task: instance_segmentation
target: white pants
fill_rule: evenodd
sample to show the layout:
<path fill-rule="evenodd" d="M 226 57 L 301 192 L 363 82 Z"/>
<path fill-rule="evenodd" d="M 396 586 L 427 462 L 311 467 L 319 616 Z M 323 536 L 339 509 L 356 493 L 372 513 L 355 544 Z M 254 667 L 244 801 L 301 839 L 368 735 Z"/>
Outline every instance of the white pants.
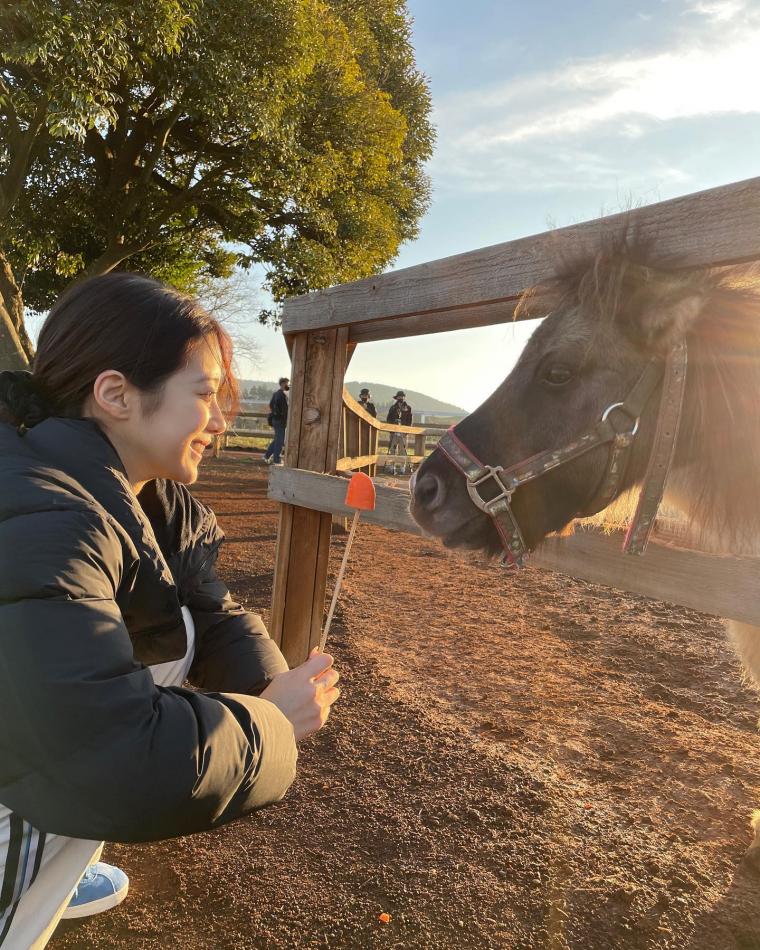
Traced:
<path fill-rule="evenodd" d="M 0 936 L 9 916 L 13 914 L 10 928 L 1 944 L 3 950 L 40 950 L 47 944 L 63 914 L 81 877 L 88 866 L 99 859 L 103 846 L 102 842 L 52 835 L 45 835 L 39 870 L 33 883 L 24 891 L 25 883 L 31 876 L 40 833 L 23 821 L 22 853 L 15 892 L 23 892 L 15 907 L 0 915 Z M 183 606 L 182 611 L 187 633 L 188 651 L 182 659 L 149 667 L 157 686 L 179 686 L 185 680 L 194 656 L 195 636 L 194 626 L 189 609 Z M 7 853 L 11 832 L 11 813 L 0 804 L 0 858 Z M 0 866 L 0 881 L 4 869 Z M 17 824 L 21 819 L 14 817 Z"/>

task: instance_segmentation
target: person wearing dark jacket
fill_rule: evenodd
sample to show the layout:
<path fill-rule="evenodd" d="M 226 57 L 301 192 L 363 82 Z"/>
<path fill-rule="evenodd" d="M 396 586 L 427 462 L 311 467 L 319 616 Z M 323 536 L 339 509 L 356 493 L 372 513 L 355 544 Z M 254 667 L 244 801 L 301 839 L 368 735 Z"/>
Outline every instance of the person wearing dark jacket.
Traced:
<path fill-rule="evenodd" d="M 269 405 L 270 411 L 268 418 L 269 423 L 274 429 L 276 435 L 264 453 L 264 461 L 268 464 L 280 464 L 281 460 L 280 456 L 284 446 L 288 415 L 288 404 L 289 378 L 283 377 L 278 380 L 279 389 L 273 392 Z"/>
<path fill-rule="evenodd" d="M 406 401 L 405 393 L 399 390 L 394 397 L 394 401 L 389 408 L 386 421 L 392 425 L 412 426 L 413 416 L 412 409 Z M 407 456 L 407 437 L 405 433 L 391 431 L 388 454 L 392 456 Z M 410 463 L 401 463 L 400 469 L 401 473 L 410 470 Z M 392 466 L 392 472 L 397 472 L 397 466 L 394 459 Z"/>
<path fill-rule="evenodd" d="M 209 830 L 281 799 L 294 779 L 297 741 L 322 726 L 338 693 L 331 657 L 317 653 L 291 671 L 259 618 L 235 603 L 214 568 L 223 536 L 213 513 L 189 493 L 205 449 L 224 429 L 235 402 L 229 337 L 196 303 L 152 280 L 128 273 L 94 277 L 73 287 L 53 307 L 41 331 L 33 374 L 0 372 L 0 744 L 0 946 L 44 947 L 61 915 L 84 916 L 117 903 L 127 891 L 116 870 L 97 863 L 102 839 L 120 842 L 152 841 Z M 85 870 L 92 880 L 106 882 L 100 897 L 68 903 Z"/>
<path fill-rule="evenodd" d="M 376 408 L 374 404 L 371 400 L 371 395 L 368 388 L 364 388 L 360 390 L 360 398 L 359 403 L 362 408 L 372 416 L 376 418 L 377 414 Z"/>

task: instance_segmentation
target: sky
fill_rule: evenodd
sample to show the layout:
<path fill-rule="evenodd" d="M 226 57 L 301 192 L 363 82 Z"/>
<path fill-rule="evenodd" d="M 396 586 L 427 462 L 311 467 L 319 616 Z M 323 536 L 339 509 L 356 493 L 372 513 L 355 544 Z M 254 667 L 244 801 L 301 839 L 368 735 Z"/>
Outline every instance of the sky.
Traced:
<path fill-rule="evenodd" d="M 467 0 L 409 0 L 418 66 L 430 80 L 438 145 L 428 168 L 434 194 L 417 240 L 402 247 L 391 271 L 665 199 L 760 175 L 760 0 L 542 0 Z M 509 372 L 534 325 L 525 323 L 358 345 L 347 377 L 422 391 L 472 411 Z M 287 372 L 288 360 L 282 336 L 269 328 L 252 331 L 260 352 L 258 366 L 243 366 L 245 375 L 271 380 Z"/>

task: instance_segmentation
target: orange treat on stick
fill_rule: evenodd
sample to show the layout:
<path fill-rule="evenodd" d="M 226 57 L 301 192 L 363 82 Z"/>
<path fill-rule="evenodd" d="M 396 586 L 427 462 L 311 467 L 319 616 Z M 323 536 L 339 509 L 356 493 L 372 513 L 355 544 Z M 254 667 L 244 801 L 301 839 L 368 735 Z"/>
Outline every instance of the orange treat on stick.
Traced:
<path fill-rule="evenodd" d="M 369 476 L 362 472 L 356 472 L 352 476 L 349 482 L 345 500 L 346 507 L 363 510 L 374 510 L 376 499 L 376 493 L 374 484 Z"/>
<path fill-rule="evenodd" d="M 350 551 L 353 543 L 360 514 L 362 510 L 374 510 L 376 498 L 375 486 L 370 477 L 361 472 L 357 472 L 352 475 L 347 489 L 345 501 L 346 506 L 355 509 L 355 512 L 341 565 L 337 579 L 324 629 L 321 637 L 319 649 L 324 652 L 327 636 L 330 628 L 347 564 Z"/>

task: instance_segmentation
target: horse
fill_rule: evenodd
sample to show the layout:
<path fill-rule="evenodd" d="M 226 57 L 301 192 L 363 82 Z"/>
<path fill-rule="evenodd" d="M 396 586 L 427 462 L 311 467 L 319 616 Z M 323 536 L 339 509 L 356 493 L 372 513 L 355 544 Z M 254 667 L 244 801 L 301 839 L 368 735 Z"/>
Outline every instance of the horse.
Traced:
<path fill-rule="evenodd" d="M 755 273 L 739 268 L 692 270 L 657 264 L 653 250 L 626 234 L 606 238 L 586 257 L 558 265 L 554 279 L 524 295 L 518 306 L 547 314 L 529 340 L 512 371 L 490 397 L 455 427 L 447 445 L 441 445 L 418 469 L 411 487 L 410 513 L 426 534 L 439 538 L 445 546 L 495 554 L 503 547 L 519 554 L 533 550 L 549 535 L 571 531 L 576 519 L 597 516 L 646 482 L 662 425 L 660 404 L 677 401 L 679 413 L 668 422 L 672 444 L 664 447 L 670 473 L 657 500 L 683 513 L 700 548 L 711 553 L 760 556 L 760 294 Z M 760 627 L 728 620 L 728 632 L 749 680 L 760 687 Z M 687 362 L 672 399 L 666 391 L 674 353 Z M 753 864 L 760 864 L 760 811 L 752 813 L 754 837 L 746 855 Z M 609 421 L 615 420 L 610 440 L 592 440 L 579 451 L 569 451 Z M 486 466 L 520 475 L 512 480 L 486 476 L 476 490 L 473 485 Z M 611 462 L 615 439 L 626 443 L 623 462 Z M 508 512 L 499 524 L 489 500 Z M 633 411 L 629 404 L 635 390 L 640 404 Z M 531 469 L 530 460 L 543 460 L 538 471 Z M 643 399 L 641 379 L 650 376 Z"/>

